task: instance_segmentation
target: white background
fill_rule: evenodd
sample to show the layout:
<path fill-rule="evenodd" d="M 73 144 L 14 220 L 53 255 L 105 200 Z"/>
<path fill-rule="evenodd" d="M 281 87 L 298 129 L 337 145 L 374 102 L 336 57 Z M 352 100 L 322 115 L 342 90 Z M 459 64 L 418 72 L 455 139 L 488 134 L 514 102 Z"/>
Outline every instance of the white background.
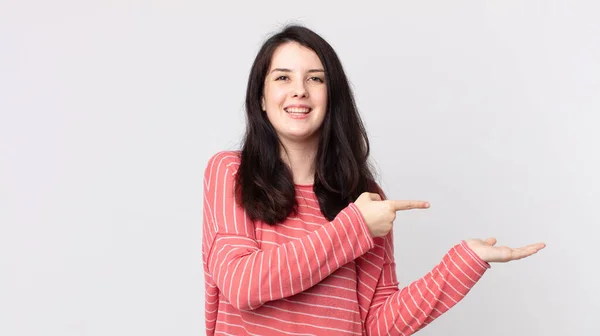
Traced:
<path fill-rule="evenodd" d="M 207 4 L 200 1 L 20 1 L 0 0 L 0 335 L 204 335 L 204 300 L 201 250 L 202 176 L 207 159 L 217 151 L 238 148 L 244 127 L 243 102 L 248 71 L 261 43 L 286 23 L 302 23 L 326 38 L 338 52 L 350 79 L 373 146 L 372 156 L 389 198 L 426 200 L 433 204 L 429 210 L 401 213 L 396 221 L 395 238 L 398 277 L 404 286 L 428 272 L 453 244 L 470 237 L 496 236 L 501 244 L 517 246 L 544 240 L 549 247 L 531 258 L 507 264 L 495 264 L 464 300 L 418 335 L 598 335 L 599 294 L 597 284 L 599 172 L 600 52 L 599 5 L 591 1 L 401 1 L 385 4 L 375 2 L 291 2 L 273 1 Z"/>

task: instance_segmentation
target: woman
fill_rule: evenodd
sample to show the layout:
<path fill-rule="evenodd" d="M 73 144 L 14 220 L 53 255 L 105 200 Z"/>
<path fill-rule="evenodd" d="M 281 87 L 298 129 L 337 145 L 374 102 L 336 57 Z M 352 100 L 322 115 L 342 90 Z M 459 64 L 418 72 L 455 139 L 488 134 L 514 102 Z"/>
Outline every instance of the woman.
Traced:
<path fill-rule="evenodd" d="M 540 243 L 516 249 L 495 246 L 495 239 L 461 241 L 451 248 L 428 274 L 401 290 L 397 282 L 393 250 L 392 225 L 397 211 L 429 208 L 428 202 L 387 200 L 375 181 L 368 163 L 369 143 L 342 66 L 332 47 L 315 32 L 300 26 L 289 26 L 267 40 L 259 51 L 251 70 L 246 93 L 247 130 L 241 151 L 221 151 L 209 159 L 205 172 L 203 220 L 203 260 L 205 273 L 206 323 L 207 334 L 246 335 L 378 335 L 382 334 L 409 335 L 426 326 L 461 300 L 490 267 L 489 262 L 504 262 L 529 256 L 546 246 Z"/>

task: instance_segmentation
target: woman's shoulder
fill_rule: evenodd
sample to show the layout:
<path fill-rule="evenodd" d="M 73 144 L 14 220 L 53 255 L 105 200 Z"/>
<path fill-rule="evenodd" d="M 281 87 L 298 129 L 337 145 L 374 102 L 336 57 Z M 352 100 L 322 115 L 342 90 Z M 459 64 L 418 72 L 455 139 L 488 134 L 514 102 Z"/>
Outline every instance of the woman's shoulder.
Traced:
<path fill-rule="evenodd" d="M 237 150 L 223 150 L 213 153 L 209 158 L 209 163 L 210 161 L 221 160 L 226 160 L 231 161 L 231 160 L 239 162 L 241 157 L 241 151 Z"/>
<path fill-rule="evenodd" d="M 206 171 L 211 171 L 225 166 L 229 167 L 233 165 L 237 167 L 241 160 L 241 152 L 238 150 L 223 150 L 214 153 L 210 156 L 207 162 L 206 167 Z"/>

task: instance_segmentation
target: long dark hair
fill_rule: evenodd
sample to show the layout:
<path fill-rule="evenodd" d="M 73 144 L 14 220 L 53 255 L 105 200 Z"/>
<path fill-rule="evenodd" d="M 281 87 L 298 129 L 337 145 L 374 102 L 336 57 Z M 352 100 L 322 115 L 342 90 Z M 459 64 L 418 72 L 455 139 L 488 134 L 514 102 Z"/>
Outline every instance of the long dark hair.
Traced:
<path fill-rule="evenodd" d="M 313 189 L 318 199 L 321 211 L 328 220 L 333 220 L 338 213 L 363 192 L 380 192 L 375 181 L 368 159 L 370 147 L 366 131 L 359 115 L 351 89 L 339 58 L 331 45 L 320 36 L 308 28 L 297 25 L 288 25 L 265 41 L 258 53 L 251 68 L 248 80 L 245 103 L 247 122 L 241 153 L 241 161 L 236 178 L 236 194 L 238 201 L 252 220 L 260 220 L 272 225 L 281 222 L 291 214 L 296 214 L 297 206 L 293 178 L 290 168 L 281 160 L 280 149 L 280 142 L 275 130 L 261 107 L 265 79 L 275 50 L 281 45 L 287 42 L 296 42 L 314 51 L 324 66 L 327 90 L 327 108 L 321 129 L 318 148 L 315 160 L 315 172 Z"/>

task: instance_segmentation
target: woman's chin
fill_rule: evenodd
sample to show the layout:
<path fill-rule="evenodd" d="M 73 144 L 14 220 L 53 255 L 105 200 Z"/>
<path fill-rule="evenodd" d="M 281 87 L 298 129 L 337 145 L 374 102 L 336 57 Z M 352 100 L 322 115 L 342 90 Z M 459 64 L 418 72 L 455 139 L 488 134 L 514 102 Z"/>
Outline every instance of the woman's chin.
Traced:
<path fill-rule="evenodd" d="M 301 130 L 297 130 L 293 131 L 290 131 L 283 134 L 281 134 L 281 137 L 289 141 L 298 142 L 296 143 L 309 142 L 313 141 L 318 137 L 318 133 L 314 131 L 305 130 L 299 131 Z"/>

